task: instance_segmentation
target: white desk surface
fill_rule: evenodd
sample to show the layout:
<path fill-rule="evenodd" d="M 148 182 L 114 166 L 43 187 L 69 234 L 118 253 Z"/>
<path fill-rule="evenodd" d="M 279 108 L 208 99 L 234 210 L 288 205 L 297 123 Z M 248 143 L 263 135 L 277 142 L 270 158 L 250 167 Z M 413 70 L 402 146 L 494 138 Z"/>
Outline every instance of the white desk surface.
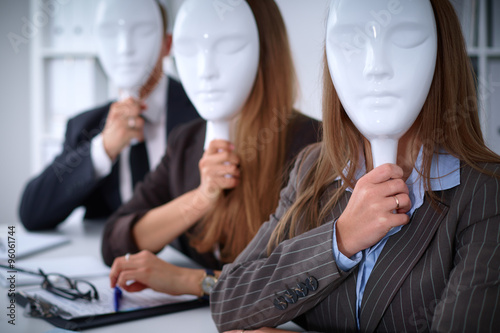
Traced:
<path fill-rule="evenodd" d="M 163 332 L 210 333 L 218 332 L 211 318 L 209 307 L 204 307 L 196 309 L 117 324 L 85 330 L 86 333 L 109 333 L 113 332 L 128 333 L 137 333 L 145 330 L 149 333 Z M 100 246 L 103 223 L 93 222 L 81 222 L 81 218 L 72 218 L 60 225 L 56 231 L 48 232 L 52 234 L 62 234 L 71 237 L 70 243 L 27 257 L 26 259 L 33 259 L 38 258 L 42 259 L 88 255 L 93 256 L 101 261 Z M 24 309 L 17 304 L 15 326 L 8 324 L 7 310 L 8 300 L 6 288 L 0 286 L 0 333 L 44 333 L 56 327 L 41 319 L 24 317 Z M 161 253 L 161 257 L 172 263 L 184 266 L 193 267 L 186 257 L 171 248 Z M 301 328 L 292 323 L 287 323 L 279 328 L 300 332 Z M 16 266 L 22 267 L 22 258 L 16 262 Z M 21 232 L 22 226 L 19 222 L 15 228 Z M 0 228 L 7 228 L 6 224 L 0 224 Z"/>

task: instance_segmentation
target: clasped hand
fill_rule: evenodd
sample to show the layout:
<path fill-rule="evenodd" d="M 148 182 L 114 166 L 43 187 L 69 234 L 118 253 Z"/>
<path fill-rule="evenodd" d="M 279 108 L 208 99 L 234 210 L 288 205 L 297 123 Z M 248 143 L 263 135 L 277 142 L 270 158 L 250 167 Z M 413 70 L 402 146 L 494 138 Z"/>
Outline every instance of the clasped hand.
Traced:
<path fill-rule="evenodd" d="M 139 115 L 146 109 L 146 105 L 143 103 L 130 98 L 123 101 L 116 102 L 111 105 L 104 129 L 102 133 L 104 149 L 111 160 L 115 159 L 127 145 L 129 145 L 131 140 L 135 139 L 140 142 L 144 141 L 144 119 Z"/>
<path fill-rule="evenodd" d="M 350 257 L 360 251 L 368 248 L 376 244 L 394 227 L 407 224 L 409 220 L 407 213 L 411 208 L 411 204 L 408 187 L 403 179 L 403 169 L 394 164 L 385 164 L 376 168 L 359 179 L 356 184 L 347 207 L 337 221 L 336 230 L 338 248 L 346 257 Z"/>
<path fill-rule="evenodd" d="M 216 200 L 222 190 L 234 188 L 240 183 L 240 171 L 239 164 L 240 160 L 234 151 L 235 147 L 229 141 L 223 140 L 212 140 L 199 163 L 199 166 L 201 181 L 199 188 L 202 194 L 212 202 Z"/>

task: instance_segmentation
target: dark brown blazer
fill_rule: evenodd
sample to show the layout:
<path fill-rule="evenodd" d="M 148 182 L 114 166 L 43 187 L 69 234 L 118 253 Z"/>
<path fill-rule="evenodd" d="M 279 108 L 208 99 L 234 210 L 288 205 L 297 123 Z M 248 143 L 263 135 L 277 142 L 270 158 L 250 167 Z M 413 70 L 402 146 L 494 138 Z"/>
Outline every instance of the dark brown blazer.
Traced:
<path fill-rule="evenodd" d="M 106 264 L 111 265 L 114 259 L 127 253 L 135 253 L 139 251 L 132 234 L 132 229 L 135 223 L 139 220 L 150 210 L 166 203 L 198 187 L 200 183 L 200 177 L 198 165 L 203 153 L 206 129 L 206 122 L 200 119 L 181 126 L 174 130 L 168 140 L 167 152 L 156 170 L 146 175 L 144 182 L 137 185 L 132 199 L 127 203 L 121 206 L 116 213 L 111 216 L 106 223 L 102 241 L 102 255 Z M 293 160 L 305 146 L 320 141 L 320 122 L 301 114 L 297 113 L 289 120 L 288 125 L 287 161 L 284 167 L 283 182 L 284 186 L 288 178 L 288 173 L 293 165 Z M 222 264 L 212 253 L 200 254 L 189 245 L 189 241 L 186 235 L 182 235 L 170 244 L 206 268 L 221 269 Z M 251 138 L 249 138 L 248 151 L 239 153 L 252 154 L 251 149 L 258 149 L 259 142 L 250 143 Z"/>
<path fill-rule="evenodd" d="M 426 199 L 412 217 L 410 223 L 388 240 L 367 283 L 360 311 L 360 332 L 500 332 L 500 181 L 462 164 L 460 186 L 436 194 L 443 198 L 436 211 Z M 351 193 L 346 193 L 327 220 L 319 227 L 294 238 L 285 240 L 268 257 L 266 246 L 278 220 L 296 199 L 297 184 L 319 155 L 319 145 L 304 158 L 300 157 L 296 165 L 302 164 L 298 177 L 298 166 L 292 171 L 288 185 L 282 192 L 279 207 L 233 264 L 226 265 L 211 297 L 212 316 L 220 331 L 276 326 L 294 319 L 308 330 L 326 332 L 357 332 L 355 315 L 357 267 L 346 273 L 337 268 L 332 252 L 333 222 L 345 208 Z M 483 167 L 500 175 L 500 165 L 489 165 Z M 336 182 L 330 185 L 334 188 L 340 185 Z"/>

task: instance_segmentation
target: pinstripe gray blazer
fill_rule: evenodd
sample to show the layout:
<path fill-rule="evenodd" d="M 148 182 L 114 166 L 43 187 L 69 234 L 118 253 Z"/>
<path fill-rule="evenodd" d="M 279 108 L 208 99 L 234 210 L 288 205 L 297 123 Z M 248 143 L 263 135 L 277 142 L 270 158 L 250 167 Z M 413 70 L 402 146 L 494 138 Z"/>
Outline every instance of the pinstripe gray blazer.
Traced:
<path fill-rule="evenodd" d="M 437 194 L 442 198 L 437 210 L 427 201 L 415 212 L 409 224 L 388 240 L 367 283 L 360 311 L 360 331 L 365 332 L 426 332 L 430 331 L 449 332 L 500 332 L 500 187 L 499 180 L 478 172 L 467 166 L 461 168 L 461 185 Z M 321 226 L 298 236 L 284 241 L 268 257 L 266 247 L 272 232 L 280 218 L 296 198 L 297 184 L 318 156 L 319 146 L 300 158 L 291 174 L 288 186 L 282 190 L 279 207 L 233 264 L 224 266 L 222 275 L 211 296 L 211 313 L 219 330 L 273 327 L 294 319 L 307 330 L 326 332 L 357 332 L 355 311 L 357 267 L 345 273 L 337 267 L 332 252 L 333 221 L 340 215 L 346 206 L 350 196 L 348 191 Z M 500 164 L 483 166 L 500 175 Z M 338 182 L 332 184 L 330 190 L 339 186 Z"/>

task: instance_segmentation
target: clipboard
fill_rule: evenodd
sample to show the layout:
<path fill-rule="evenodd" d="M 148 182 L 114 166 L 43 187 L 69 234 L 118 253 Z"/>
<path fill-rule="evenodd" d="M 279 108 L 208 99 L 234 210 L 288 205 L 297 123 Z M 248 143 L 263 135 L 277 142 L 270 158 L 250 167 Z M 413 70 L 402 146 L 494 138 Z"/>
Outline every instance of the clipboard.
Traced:
<path fill-rule="evenodd" d="M 57 314 L 57 312 L 49 312 L 44 316 L 39 317 L 57 327 L 72 330 L 82 330 L 130 321 L 188 310 L 202 307 L 210 305 L 208 301 L 200 298 L 190 299 L 190 300 L 154 306 L 135 309 L 128 311 L 113 312 L 102 314 L 95 314 L 80 316 L 68 319 Z M 16 291 L 16 302 L 24 308 L 29 302 L 28 298 L 33 298 L 24 290 Z M 55 306 L 43 298 L 39 301 L 48 308 Z M 63 313 L 66 309 L 61 309 Z"/>

